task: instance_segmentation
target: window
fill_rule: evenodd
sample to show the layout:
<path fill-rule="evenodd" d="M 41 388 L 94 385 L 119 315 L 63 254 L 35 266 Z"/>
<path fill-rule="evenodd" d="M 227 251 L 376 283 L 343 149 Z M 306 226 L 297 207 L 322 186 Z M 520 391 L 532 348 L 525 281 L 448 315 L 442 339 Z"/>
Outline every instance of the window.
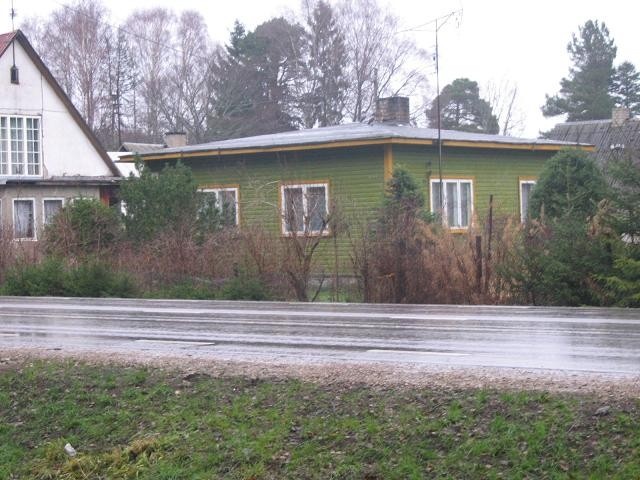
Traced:
<path fill-rule="evenodd" d="M 0 116 L 0 175 L 25 176 L 37 176 L 41 175 L 40 130 L 40 118 L 34 117 Z"/>
<path fill-rule="evenodd" d="M 472 180 L 456 179 L 442 179 L 442 186 L 443 190 L 441 196 L 441 185 L 439 179 L 431 180 L 431 208 L 432 212 L 441 214 L 443 224 L 451 228 L 468 228 L 470 224 L 473 208 L 473 191 Z"/>
<path fill-rule="evenodd" d="M 529 205 L 532 192 L 535 185 L 537 181 L 531 180 L 520 180 L 519 184 L 520 186 L 519 190 L 520 192 L 520 206 L 521 222 L 524 223 L 528 219 L 529 213 Z"/>
<path fill-rule="evenodd" d="M 57 214 L 62 208 L 64 203 L 63 199 L 59 198 L 53 198 L 49 199 L 43 199 L 43 225 L 45 226 L 51 224 L 54 218 Z"/>
<path fill-rule="evenodd" d="M 19 84 L 19 72 L 18 68 L 14 65 L 10 68 L 10 80 L 12 84 Z"/>
<path fill-rule="evenodd" d="M 14 239 L 28 239 L 35 240 L 35 231 L 34 208 L 35 203 L 34 199 L 13 199 Z"/>
<path fill-rule="evenodd" d="M 220 218 L 222 225 L 239 225 L 238 194 L 238 187 L 228 187 L 226 188 L 203 188 L 199 190 L 203 200 L 200 210 L 200 216 L 211 216 L 211 218 Z"/>
<path fill-rule="evenodd" d="M 328 184 L 324 183 L 312 183 L 314 184 L 286 185 L 281 186 L 282 228 L 284 234 L 328 234 L 327 227 L 328 205 Z"/>

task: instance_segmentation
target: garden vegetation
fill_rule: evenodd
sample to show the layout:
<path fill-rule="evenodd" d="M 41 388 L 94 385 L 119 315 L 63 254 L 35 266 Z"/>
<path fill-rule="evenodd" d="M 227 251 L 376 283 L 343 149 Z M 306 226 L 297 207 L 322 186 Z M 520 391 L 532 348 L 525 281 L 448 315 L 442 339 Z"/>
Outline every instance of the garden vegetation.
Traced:
<path fill-rule="evenodd" d="M 411 303 L 502 304 L 640 306 L 640 172 L 633 156 L 621 157 L 607 165 L 606 175 L 585 152 L 565 149 L 548 161 L 533 191 L 527 221 L 503 215 L 491 202 L 488 212 L 478 212 L 466 234 L 451 233 L 426 207 L 421 183 L 400 167 L 393 172 L 379 210 L 350 218 L 343 214 L 338 201 L 334 201 L 322 229 L 331 235 L 298 234 L 287 237 L 258 225 L 229 226 L 222 212 L 201 193 L 190 169 L 179 163 L 155 173 L 141 166 L 140 176 L 125 178 L 120 191 L 123 208 L 108 207 L 93 199 L 79 199 L 66 205 L 47 228 L 38 246 L 14 243 L 4 231 L 0 253 L 0 279 L 2 292 L 9 295 L 136 296 L 160 298 L 282 300 L 312 301 L 317 300 Z M 347 255 L 332 251 L 339 237 L 350 247 Z"/>

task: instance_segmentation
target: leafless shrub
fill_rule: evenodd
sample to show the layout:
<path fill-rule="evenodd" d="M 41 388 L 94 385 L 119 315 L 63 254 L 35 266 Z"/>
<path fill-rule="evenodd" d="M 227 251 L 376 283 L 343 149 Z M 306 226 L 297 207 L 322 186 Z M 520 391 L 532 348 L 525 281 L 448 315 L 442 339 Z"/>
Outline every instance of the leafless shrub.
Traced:
<path fill-rule="evenodd" d="M 239 233 L 234 229 L 226 229 L 211 233 L 202 238 L 184 234 L 184 232 L 167 231 L 157 236 L 145 244 L 122 243 L 114 259 L 114 266 L 130 273 L 143 290 L 150 291 L 158 287 L 185 282 L 205 282 L 216 285 L 233 276 L 234 266 L 238 264 L 239 251 L 234 246 L 238 243 Z"/>
<path fill-rule="evenodd" d="M 362 236 L 352 238 L 352 261 L 355 274 L 359 281 L 364 302 L 442 304 L 483 304 L 508 303 L 511 290 L 505 284 L 505 278 L 495 273 L 499 265 L 506 261 L 510 250 L 516 242 L 514 221 L 506 217 L 494 222 L 490 239 L 488 226 L 471 227 L 464 234 L 454 233 L 438 224 L 417 220 L 413 225 L 409 222 L 398 222 L 393 231 L 387 231 L 382 235 L 371 225 Z"/>
<path fill-rule="evenodd" d="M 0 285 L 4 282 L 8 271 L 18 264 L 36 264 L 42 257 L 42 252 L 37 242 L 29 241 L 15 241 L 10 227 L 0 226 Z"/>

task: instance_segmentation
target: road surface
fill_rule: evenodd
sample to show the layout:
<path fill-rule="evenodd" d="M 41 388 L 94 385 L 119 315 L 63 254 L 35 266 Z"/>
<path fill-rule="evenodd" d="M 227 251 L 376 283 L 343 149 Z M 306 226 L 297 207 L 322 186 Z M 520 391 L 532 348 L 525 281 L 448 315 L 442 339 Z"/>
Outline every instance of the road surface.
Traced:
<path fill-rule="evenodd" d="M 29 347 L 73 351 L 156 353 L 217 359 L 273 361 L 310 364 L 329 363 L 421 364 L 484 367 L 504 367 L 626 374 L 640 374 L 640 311 L 627 309 L 449 306 L 317 304 L 151 300 L 34 298 L 0 297 L 0 349 L 8 347 Z"/>

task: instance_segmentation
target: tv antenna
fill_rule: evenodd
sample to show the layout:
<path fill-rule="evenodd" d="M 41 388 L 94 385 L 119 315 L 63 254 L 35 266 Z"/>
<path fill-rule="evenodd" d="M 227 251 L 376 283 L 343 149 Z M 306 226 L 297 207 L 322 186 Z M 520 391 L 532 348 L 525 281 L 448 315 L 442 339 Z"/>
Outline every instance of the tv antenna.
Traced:
<path fill-rule="evenodd" d="M 14 20 L 17 15 L 16 11 L 14 8 L 14 4 L 13 0 L 11 0 L 11 8 L 10 12 L 11 22 L 12 31 L 15 31 Z"/>
<path fill-rule="evenodd" d="M 437 93 L 436 100 L 437 120 L 438 142 L 438 160 L 440 208 L 444 209 L 443 175 L 442 172 L 442 151 L 441 128 L 441 115 L 440 94 L 439 71 L 439 51 L 438 32 L 453 16 L 457 17 L 462 14 L 462 9 L 453 11 L 434 20 L 435 26 L 435 60 L 436 82 Z"/>

